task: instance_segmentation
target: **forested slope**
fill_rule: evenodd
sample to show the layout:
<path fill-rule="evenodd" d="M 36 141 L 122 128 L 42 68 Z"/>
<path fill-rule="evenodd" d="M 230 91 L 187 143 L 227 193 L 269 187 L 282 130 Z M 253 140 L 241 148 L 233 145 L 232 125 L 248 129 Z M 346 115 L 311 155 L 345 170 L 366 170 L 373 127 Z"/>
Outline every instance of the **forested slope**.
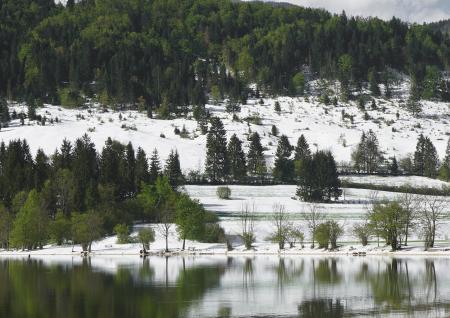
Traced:
<path fill-rule="evenodd" d="M 96 96 L 106 105 L 140 105 L 150 110 L 163 104 L 172 112 L 182 111 L 184 105 L 204 105 L 209 93 L 243 101 L 247 98 L 249 84 L 256 84 L 257 90 L 279 95 L 298 95 L 304 93 L 310 80 L 319 78 L 338 79 L 341 83 L 344 99 L 351 97 L 350 92 L 361 88 L 365 82 L 383 83 L 389 88 L 393 69 L 412 76 L 416 94 L 420 95 L 432 76 L 432 86 L 441 88 L 433 92 L 433 98 L 448 98 L 448 87 L 433 75 L 440 71 L 448 69 L 450 60 L 450 40 L 439 31 L 425 25 L 409 25 L 396 19 L 386 22 L 375 18 L 365 19 L 333 15 L 325 11 L 292 6 L 282 6 L 253 2 L 236 2 L 228 0 L 153 0 L 96 0 L 68 1 L 67 6 L 56 4 L 51 0 L 3 0 L 0 9 L 0 93 L 12 99 L 24 99 L 30 103 L 46 103 L 80 105 L 85 97 Z"/>

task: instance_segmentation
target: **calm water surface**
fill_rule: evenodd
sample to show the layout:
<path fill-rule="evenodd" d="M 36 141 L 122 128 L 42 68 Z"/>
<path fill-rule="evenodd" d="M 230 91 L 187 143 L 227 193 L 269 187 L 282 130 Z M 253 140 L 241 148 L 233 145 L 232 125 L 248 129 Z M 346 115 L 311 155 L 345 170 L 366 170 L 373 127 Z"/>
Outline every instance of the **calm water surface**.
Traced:
<path fill-rule="evenodd" d="M 50 317 L 66 318 L 75 317 L 111 318 L 122 317 L 335 317 L 450 317 L 450 258 L 337 257 L 290 257 L 280 258 L 271 256 L 251 257 L 201 257 L 152 257 L 145 259 L 134 257 L 96 257 L 84 260 L 80 258 L 0 259 L 0 317 Z"/>

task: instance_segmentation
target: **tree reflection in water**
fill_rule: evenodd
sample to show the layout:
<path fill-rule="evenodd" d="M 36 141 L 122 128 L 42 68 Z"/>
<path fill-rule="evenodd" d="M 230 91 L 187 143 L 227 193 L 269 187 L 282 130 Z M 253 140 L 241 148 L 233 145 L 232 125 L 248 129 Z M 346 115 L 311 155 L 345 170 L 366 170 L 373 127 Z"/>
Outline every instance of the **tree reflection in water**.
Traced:
<path fill-rule="evenodd" d="M 298 315 L 302 317 L 347 317 L 362 314 L 377 316 L 393 313 L 409 315 L 441 317 L 440 313 L 450 309 L 450 283 L 446 271 L 449 267 L 449 260 L 387 258 L 301 257 L 230 257 L 166 258 L 152 257 L 134 261 L 129 265 L 101 271 L 93 265 L 97 259 L 86 258 L 82 261 L 49 264 L 36 260 L 0 260 L 0 317 L 16 318 L 27 317 L 69 318 L 82 317 L 108 318 L 125 317 L 208 317 L 259 316 Z M 264 312 L 258 311 L 262 304 Z"/>

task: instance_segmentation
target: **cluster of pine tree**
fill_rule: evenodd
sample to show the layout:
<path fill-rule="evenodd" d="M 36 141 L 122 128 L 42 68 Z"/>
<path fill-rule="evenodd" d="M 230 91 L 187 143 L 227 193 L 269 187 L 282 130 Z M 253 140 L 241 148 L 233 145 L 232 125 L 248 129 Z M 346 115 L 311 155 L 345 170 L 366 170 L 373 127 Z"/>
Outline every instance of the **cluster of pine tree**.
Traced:
<path fill-rule="evenodd" d="M 212 183 L 227 182 L 238 182 L 242 183 L 263 182 L 265 178 L 273 182 L 289 184 L 298 183 L 299 187 L 297 194 L 306 201 L 328 201 L 332 199 L 338 199 L 341 193 L 336 164 L 333 155 L 329 152 L 319 151 L 312 155 L 305 137 L 301 135 L 297 142 L 297 146 L 293 147 L 290 143 L 288 137 L 284 135 L 280 136 L 276 152 L 272 177 L 268 173 L 268 169 L 264 156 L 264 151 L 259 134 L 255 132 L 249 136 L 250 145 L 246 156 L 241 141 L 234 133 L 227 145 L 226 133 L 220 118 L 211 118 L 211 127 L 207 136 L 205 172 L 208 181 Z"/>
<path fill-rule="evenodd" d="M 135 151 L 131 143 L 125 145 L 109 138 L 99 153 L 88 136 L 84 135 L 73 144 L 66 140 L 53 155 L 47 156 L 42 150 L 38 150 L 35 157 L 31 155 L 28 143 L 24 140 L 16 140 L 0 144 L 0 238 L 0 246 L 7 246 L 11 244 L 16 247 L 30 249 L 40 247 L 50 239 L 60 244 L 65 241 L 83 241 L 92 233 L 91 241 L 100 238 L 102 234 L 111 233 L 117 224 L 131 225 L 133 221 L 139 220 L 176 223 L 181 238 L 213 241 L 218 240 L 222 230 L 217 226 L 215 217 L 205 211 L 201 204 L 178 192 L 176 188 L 185 181 L 180 169 L 179 154 L 175 151 L 171 152 L 163 169 L 157 150 L 154 151 L 149 162 L 145 151 L 140 148 Z"/>
<path fill-rule="evenodd" d="M 387 162 L 379 145 L 378 139 L 373 131 L 369 130 L 368 132 L 363 132 L 360 142 L 352 154 L 352 160 L 355 172 L 359 173 L 374 174 L 378 173 L 383 174 L 387 172 L 393 175 L 403 173 L 434 178 L 438 177 L 444 180 L 449 180 L 450 144 L 450 138 L 447 145 L 446 153 L 441 163 L 435 147 L 430 138 L 421 134 L 417 141 L 416 149 L 412 158 L 409 157 L 401 158 L 399 163 L 396 157 L 391 158 L 390 164 Z"/>
<path fill-rule="evenodd" d="M 373 17 L 368 19 L 331 14 L 325 11 L 292 6 L 275 6 L 267 3 L 224 0 L 156 0 L 152 1 L 132 0 L 90 0 L 68 1 L 66 6 L 51 0 L 3 0 L 0 9 L 0 95 L 38 105 L 43 102 L 56 103 L 71 107 L 81 105 L 85 98 L 94 96 L 104 105 L 122 106 L 131 105 L 146 109 L 150 116 L 157 107 L 165 115 L 182 111 L 188 105 L 203 105 L 209 93 L 218 99 L 226 96 L 235 101 L 246 100 L 250 83 L 256 83 L 259 91 L 263 90 L 273 94 L 300 95 L 308 86 L 308 82 L 316 77 L 340 80 L 342 100 L 348 100 L 352 89 L 359 89 L 367 82 L 375 95 L 381 93 L 377 84 L 385 84 L 387 95 L 392 82 L 391 69 L 412 75 L 413 100 L 419 97 L 449 99 L 449 86 L 440 73 L 450 65 L 450 39 L 428 25 L 410 25 L 394 18 L 387 22 Z"/>

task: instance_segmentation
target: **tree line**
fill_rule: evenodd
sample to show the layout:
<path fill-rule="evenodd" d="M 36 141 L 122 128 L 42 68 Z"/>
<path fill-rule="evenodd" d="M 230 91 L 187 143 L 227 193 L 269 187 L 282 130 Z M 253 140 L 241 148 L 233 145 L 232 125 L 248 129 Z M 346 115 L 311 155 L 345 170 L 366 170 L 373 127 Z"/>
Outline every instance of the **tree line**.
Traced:
<path fill-rule="evenodd" d="M 217 217 L 211 213 L 207 212 L 201 204 L 180 191 L 179 187 L 183 182 L 178 153 L 172 150 L 163 168 L 156 149 L 152 154 L 150 161 L 143 149 L 139 148 L 135 151 L 131 143 L 126 145 L 108 138 L 101 152 L 97 151 L 89 136 L 85 135 L 73 143 L 66 140 L 51 156 L 47 156 L 40 148 L 33 158 L 26 140 L 13 140 L 6 145 L 3 141 L 0 146 L 0 246 L 27 249 L 42 248 L 47 242 L 51 241 L 59 245 L 67 242 L 80 243 L 84 249 L 90 248 L 92 242 L 108 234 L 129 234 L 132 224 L 137 221 L 158 223 L 167 241 L 168 233 L 163 231 L 164 226 L 170 227 L 175 223 L 180 238 L 184 241 L 188 239 L 216 242 L 223 239 L 223 231 L 217 223 Z"/>
<path fill-rule="evenodd" d="M 448 141 L 444 157 L 441 161 L 435 147 L 430 138 L 420 134 L 417 141 L 414 153 L 410 156 L 406 156 L 402 158 L 397 158 L 394 156 L 390 158 L 385 158 L 376 135 L 371 129 L 367 132 L 363 132 L 360 140 L 352 154 L 352 159 L 353 167 L 356 172 L 369 174 L 380 173 L 388 173 L 392 175 L 398 175 L 403 173 L 407 174 L 434 178 L 438 177 L 445 181 L 450 181 L 450 138 Z"/>
<path fill-rule="evenodd" d="M 285 184 L 298 184 L 297 195 L 306 201 L 313 201 L 324 202 L 332 199 L 336 200 L 341 196 L 340 182 L 334 157 L 330 151 L 319 151 L 311 153 L 308 143 L 303 135 L 300 136 L 295 147 L 290 144 L 288 137 L 284 135 L 280 136 L 277 147 L 274 165 L 271 174 L 264 155 L 264 149 L 261 143 L 261 138 L 257 132 L 253 132 L 248 136 L 249 148 L 246 155 L 243 149 L 243 142 L 234 134 L 227 143 L 226 133 L 222 121 L 218 118 L 212 118 L 210 128 L 207 134 L 205 169 L 204 177 L 206 182 L 213 183 L 228 183 L 232 182 L 245 183 L 263 183 L 267 177 L 278 183 Z"/>
<path fill-rule="evenodd" d="M 395 70 L 411 76 L 413 103 L 419 98 L 449 100 L 449 85 L 441 73 L 449 68 L 450 44 L 449 38 L 429 25 L 411 25 L 394 18 L 389 21 L 372 18 L 347 17 L 345 13 L 337 15 L 322 10 L 291 6 L 275 6 L 266 3 L 225 0 L 190 0 L 186 1 L 166 0 L 145 1 L 141 0 L 90 0 L 68 1 L 66 6 L 51 0 L 4 0 L 0 9 L 0 95 L 38 105 L 44 102 L 72 107 L 79 106 L 88 98 L 96 98 L 100 103 L 114 107 L 139 107 L 146 110 L 151 117 L 155 109 L 164 114 L 182 114 L 188 105 L 204 105 L 208 95 L 221 99 L 226 97 L 237 102 L 244 102 L 250 93 L 257 95 L 263 91 L 269 94 L 301 95 L 308 91 L 310 81 L 318 78 L 339 80 L 342 101 L 351 98 L 351 92 L 368 85 L 375 96 L 380 94 L 379 84 L 383 84 L 386 96 L 390 96 Z M 257 90 L 250 92 L 249 83 L 256 83 Z"/>
<path fill-rule="evenodd" d="M 380 247 L 380 240 L 394 251 L 399 250 L 408 245 L 409 240 L 414 233 L 423 240 L 426 250 L 435 247 L 437 234 L 448 215 L 446 199 L 430 196 L 425 197 L 407 193 L 401 195 L 392 200 L 378 198 L 378 192 L 373 192 L 363 221 L 354 223 L 350 228 L 323 212 L 317 204 L 310 204 L 301 214 L 302 222 L 293 222 L 285 207 L 277 203 L 273 205 L 273 212 L 271 218 L 272 230 L 266 240 L 277 243 L 280 250 L 285 249 L 288 243 L 290 248 L 295 248 L 297 243 L 303 249 L 305 241 L 305 229 L 309 234 L 311 248 L 336 249 L 340 246 L 338 242 L 346 232 L 354 237 L 364 246 L 368 245 L 371 240 L 375 240 Z M 243 205 L 239 214 L 241 222 L 241 235 L 245 249 L 252 249 L 256 239 L 256 223 L 255 206 Z M 232 250 L 233 246 L 229 244 L 228 248 Z"/>

